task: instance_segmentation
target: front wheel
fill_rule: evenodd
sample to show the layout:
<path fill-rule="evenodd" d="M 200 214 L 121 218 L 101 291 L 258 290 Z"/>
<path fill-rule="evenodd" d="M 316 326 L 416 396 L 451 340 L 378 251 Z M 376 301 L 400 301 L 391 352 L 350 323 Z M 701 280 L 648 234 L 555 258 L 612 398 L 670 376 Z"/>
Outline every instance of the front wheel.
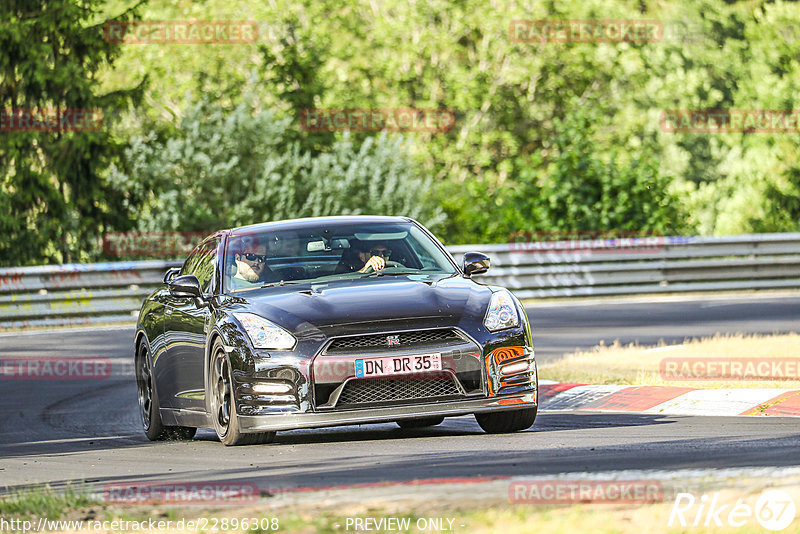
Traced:
<path fill-rule="evenodd" d="M 510 411 L 483 413 L 475 413 L 475 417 L 480 427 L 487 433 L 508 433 L 520 431 L 529 428 L 534 424 L 537 414 L 537 407 Z"/>
<path fill-rule="evenodd" d="M 276 432 L 246 433 L 241 432 L 236 408 L 235 387 L 230 362 L 219 339 L 216 339 L 212 351 L 212 357 L 207 390 L 211 400 L 211 415 L 216 433 L 221 442 L 227 446 L 250 445 L 273 442 Z"/>

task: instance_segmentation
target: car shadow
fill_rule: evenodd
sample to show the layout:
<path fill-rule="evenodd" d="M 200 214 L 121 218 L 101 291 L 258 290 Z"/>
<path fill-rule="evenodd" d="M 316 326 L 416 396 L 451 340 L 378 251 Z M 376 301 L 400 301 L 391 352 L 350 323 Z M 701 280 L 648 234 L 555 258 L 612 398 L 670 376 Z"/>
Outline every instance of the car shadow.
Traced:
<path fill-rule="evenodd" d="M 460 416 L 445 419 L 442 424 L 429 427 L 410 429 L 402 429 L 394 423 L 369 424 L 287 431 L 278 432 L 273 445 L 296 445 L 318 443 L 338 443 L 440 437 L 453 437 L 485 434 L 472 416 Z M 533 427 L 524 431 L 505 435 L 510 436 L 556 430 L 568 430 L 588 428 L 605 428 L 668 424 L 674 422 L 660 415 L 648 415 L 617 413 L 593 413 L 577 413 L 539 414 Z M 207 441 L 218 441 L 216 435 L 209 431 L 199 431 L 194 440 Z"/>
<path fill-rule="evenodd" d="M 272 446 L 284 446 L 323 443 L 343 443 L 434 438 L 452 438 L 485 434 L 472 416 L 448 417 L 441 425 L 415 429 L 402 429 L 394 423 L 356 425 L 278 432 Z M 169 443 L 176 447 L 186 443 L 220 442 L 215 433 L 207 429 L 200 429 L 194 439 L 189 441 L 151 442 L 141 432 L 127 432 L 115 435 L 91 435 L 76 432 L 72 434 L 63 432 L 56 438 L 37 440 L 24 440 L 0 444 L 0 458 L 62 456 L 102 450 L 152 446 Z M 669 419 L 659 415 L 605 414 L 596 413 L 575 414 L 565 413 L 551 414 L 541 413 L 533 427 L 525 431 L 505 436 L 519 436 L 554 430 L 570 430 L 586 428 L 607 428 L 663 424 L 670 423 Z"/>

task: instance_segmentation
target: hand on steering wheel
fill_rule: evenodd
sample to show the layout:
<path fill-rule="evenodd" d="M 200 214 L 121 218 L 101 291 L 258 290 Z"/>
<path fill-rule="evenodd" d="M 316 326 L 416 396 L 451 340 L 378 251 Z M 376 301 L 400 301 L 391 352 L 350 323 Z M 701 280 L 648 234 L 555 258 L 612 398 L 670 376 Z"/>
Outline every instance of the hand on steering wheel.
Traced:
<path fill-rule="evenodd" d="M 363 273 L 368 272 L 369 268 L 374 271 L 379 271 L 385 268 L 386 263 L 382 257 L 376 256 L 372 256 L 366 263 L 363 268 L 357 271 Z"/>

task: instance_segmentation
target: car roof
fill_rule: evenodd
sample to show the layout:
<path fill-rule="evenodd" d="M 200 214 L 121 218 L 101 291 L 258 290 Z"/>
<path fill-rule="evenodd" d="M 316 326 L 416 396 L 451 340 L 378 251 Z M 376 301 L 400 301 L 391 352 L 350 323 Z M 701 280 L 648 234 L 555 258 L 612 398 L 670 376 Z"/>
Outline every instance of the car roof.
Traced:
<path fill-rule="evenodd" d="M 300 229 L 329 225 L 364 223 L 364 224 L 409 222 L 413 222 L 413 219 L 407 217 L 393 216 L 357 216 L 339 216 L 317 217 L 304 218 L 267 222 L 233 228 L 227 231 L 231 235 L 235 235 L 241 232 L 251 232 Z"/>

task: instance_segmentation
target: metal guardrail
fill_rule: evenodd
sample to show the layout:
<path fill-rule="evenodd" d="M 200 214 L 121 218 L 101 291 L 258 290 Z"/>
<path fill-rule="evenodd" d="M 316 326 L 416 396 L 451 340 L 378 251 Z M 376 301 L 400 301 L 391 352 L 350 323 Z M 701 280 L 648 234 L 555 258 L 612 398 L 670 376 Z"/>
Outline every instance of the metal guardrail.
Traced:
<path fill-rule="evenodd" d="M 482 251 L 492 258 L 492 267 L 486 275 L 480 275 L 481 281 L 506 286 L 520 298 L 592 296 L 774 288 L 800 288 L 800 233 L 785 233 L 711 237 L 650 237 L 634 239 L 608 239 L 453 246 L 448 248 L 457 260 L 466 251 Z M 160 283 L 165 270 L 181 263 L 162 261 L 137 261 L 106 263 L 12 268 L 0 269 L 0 328 L 11 328 L 134 321 L 145 296 Z"/>
<path fill-rule="evenodd" d="M 166 268 L 180 265 L 180 262 L 154 261 L 138 261 L 134 262 L 122 262 L 10 268 L 0 269 L 0 328 L 24 328 L 28 327 L 99 323 L 134 322 L 143 300 L 161 281 Z"/>
<path fill-rule="evenodd" d="M 632 239 L 569 241 L 449 247 L 454 256 L 473 249 L 486 253 L 492 258 L 492 269 L 480 278 L 485 282 L 506 286 L 520 298 L 595 296 L 776 288 L 800 288 L 800 233 L 742 235 L 721 237 L 651 237 Z"/>

